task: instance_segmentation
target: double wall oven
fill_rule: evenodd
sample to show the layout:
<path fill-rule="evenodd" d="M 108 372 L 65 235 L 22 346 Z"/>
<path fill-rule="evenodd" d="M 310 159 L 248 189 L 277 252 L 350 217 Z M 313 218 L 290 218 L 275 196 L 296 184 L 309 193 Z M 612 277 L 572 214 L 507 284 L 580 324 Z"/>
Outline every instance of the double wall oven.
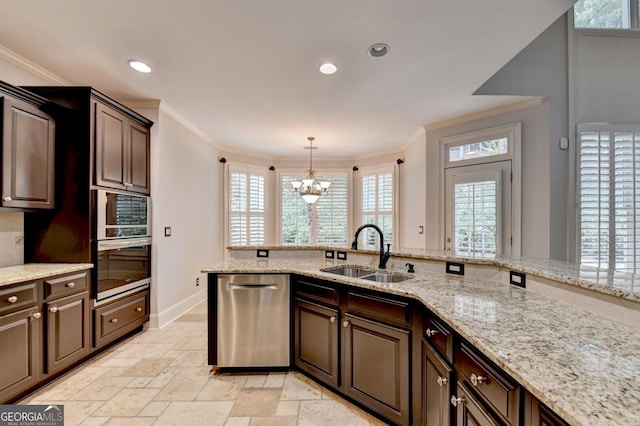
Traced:
<path fill-rule="evenodd" d="M 96 225 L 96 277 L 96 302 L 99 304 L 115 297 L 149 287 L 151 279 L 151 255 L 150 198 L 146 196 L 119 191 L 99 189 L 96 192 L 96 207 L 95 211 Z"/>

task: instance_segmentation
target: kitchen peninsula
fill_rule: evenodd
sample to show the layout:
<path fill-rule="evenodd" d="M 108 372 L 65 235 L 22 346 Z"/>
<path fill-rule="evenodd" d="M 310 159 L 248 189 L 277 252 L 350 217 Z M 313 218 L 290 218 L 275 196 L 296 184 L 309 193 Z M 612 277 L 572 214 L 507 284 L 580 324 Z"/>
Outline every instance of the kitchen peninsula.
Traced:
<path fill-rule="evenodd" d="M 548 297 L 541 291 L 520 288 L 498 278 L 510 271 L 524 272 L 530 281 L 550 280 L 619 300 L 633 307 L 640 299 L 632 276 L 617 273 L 613 274 L 565 263 L 530 259 L 480 259 L 456 258 L 445 252 L 400 251 L 391 257 L 389 272 L 411 275 L 411 279 L 396 283 L 380 283 L 335 274 L 321 270 L 341 265 L 375 265 L 375 252 L 353 251 L 328 247 L 259 247 L 270 252 L 268 258 L 256 258 L 257 247 L 232 248 L 226 262 L 203 269 L 212 276 L 225 273 L 291 273 L 293 287 L 305 281 L 334 284 L 349 294 L 351 290 L 386 295 L 399 301 L 410 301 L 415 310 L 422 309 L 458 336 L 459 343 L 451 362 L 455 369 L 469 347 L 478 351 L 481 365 L 493 364 L 506 375 L 506 393 L 514 391 L 511 380 L 524 391 L 514 399 L 523 417 L 505 411 L 501 418 L 500 407 L 492 406 L 501 420 L 506 423 L 510 416 L 517 420 L 512 424 L 530 424 L 527 415 L 528 394 L 543 404 L 571 425 L 621 425 L 640 424 L 640 385 L 636 379 L 640 374 L 640 329 L 558 300 L 551 291 Z M 411 416 L 393 420 L 399 423 L 417 423 L 422 412 L 419 393 L 423 375 L 418 345 L 425 332 L 414 314 L 411 359 Z M 447 261 L 466 265 L 466 275 L 444 274 L 444 266 Z M 481 398 L 484 375 L 471 374 L 471 381 L 477 392 L 470 395 Z M 328 259 L 326 251 L 345 250 L 348 260 Z M 468 403 L 452 388 L 452 403 Z M 416 274 L 408 274 L 405 263 L 416 263 Z M 467 378 L 463 367 L 453 382 Z M 347 312 L 335 322 L 338 327 L 351 314 Z M 503 401 L 507 409 L 512 401 L 508 395 Z"/>

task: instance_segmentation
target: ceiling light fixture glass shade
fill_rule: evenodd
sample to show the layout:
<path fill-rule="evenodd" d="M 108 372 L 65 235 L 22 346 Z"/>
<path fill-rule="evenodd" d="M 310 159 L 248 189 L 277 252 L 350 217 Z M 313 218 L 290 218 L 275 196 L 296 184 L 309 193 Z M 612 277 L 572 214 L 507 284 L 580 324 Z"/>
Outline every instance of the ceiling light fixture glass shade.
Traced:
<path fill-rule="evenodd" d="M 307 176 L 301 181 L 294 181 L 292 184 L 294 191 L 300 193 L 303 200 L 309 204 L 315 203 L 320 197 L 322 193 L 326 193 L 332 182 L 325 181 L 319 182 L 316 177 L 316 172 L 313 168 L 312 159 L 312 153 L 315 148 L 311 145 L 315 137 L 308 137 L 309 143 L 309 147 L 305 147 L 305 149 L 309 149 L 310 153 L 310 165 L 307 171 Z"/>

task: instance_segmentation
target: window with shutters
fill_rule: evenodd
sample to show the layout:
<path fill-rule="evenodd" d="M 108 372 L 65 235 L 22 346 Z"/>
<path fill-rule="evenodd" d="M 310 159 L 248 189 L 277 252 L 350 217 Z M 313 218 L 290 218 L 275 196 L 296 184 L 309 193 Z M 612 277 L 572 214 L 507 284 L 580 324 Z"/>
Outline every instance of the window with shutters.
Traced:
<path fill-rule="evenodd" d="M 640 265 L 640 125 L 585 124 L 578 125 L 579 165 L 579 202 L 578 214 L 580 263 L 593 266 L 636 273 Z"/>
<path fill-rule="evenodd" d="M 384 168 L 361 168 L 361 224 L 375 224 L 383 231 L 385 245 L 393 243 L 394 239 L 394 171 L 392 166 Z M 370 229 L 365 229 L 359 237 L 359 248 L 366 249 L 374 249 L 379 248 L 378 233 Z"/>
<path fill-rule="evenodd" d="M 307 204 L 298 193 L 294 191 L 291 182 L 300 180 L 302 174 L 284 173 L 280 175 L 281 189 L 281 203 L 280 207 L 281 221 L 281 241 L 283 245 L 305 245 L 312 244 L 345 246 L 347 242 L 349 223 L 349 207 L 348 178 L 346 173 L 335 174 L 325 173 L 316 177 L 321 181 L 330 181 L 331 185 L 327 193 L 323 193 L 318 201 L 313 204 Z"/>
<path fill-rule="evenodd" d="M 229 174 L 229 244 L 233 246 L 256 245 L 263 245 L 265 241 L 265 191 L 266 173 L 244 167 L 230 167 Z"/>

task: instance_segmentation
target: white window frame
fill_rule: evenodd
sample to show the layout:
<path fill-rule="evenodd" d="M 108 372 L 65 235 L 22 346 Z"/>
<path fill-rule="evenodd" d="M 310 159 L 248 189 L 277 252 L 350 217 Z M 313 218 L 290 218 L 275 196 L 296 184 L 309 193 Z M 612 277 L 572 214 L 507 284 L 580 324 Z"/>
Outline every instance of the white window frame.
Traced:
<path fill-rule="evenodd" d="M 399 207 L 399 165 L 395 164 L 382 165 L 381 164 L 359 167 L 355 174 L 354 183 L 355 184 L 353 201 L 354 221 L 353 236 L 358 226 L 364 225 L 363 220 L 364 213 L 362 208 L 363 198 L 363 193 L 362 189 L 364 176 L 377 175 L 391 172 L 393 181 L 393 206 L 391 212 L 392 216 L 393 238 L 390 242 L 385 235 L 385 244 L 391 243 L 391 251 L 398 247 L 400 230 L 397 218 L 401 217 Z M 376 216 L 380 213 L 376 210 Z"/>
<path fill-rule="evenodd" d="M 441 226 L 438 227 L 439 239 L 442 243 L 442 249 L 447 248 L 445 223 L 446 207 L 445 169 L 451 167 L 461 167 L 471 165 L 490 163 L 507 160 L 511 160 L 512 164 L 511 184 L 512 188 L 511 201 L 511 233 L 512 237 L 511 256 L 521 256 L 521 151 L 522 125 L 519 121 L 508 124 L 444 137 L 439 140 L 440 164 L 440 219 Z M 497 155 L 450 162 L 448 158 L 449 148 L 457 146 L 507 137 L 508 145 L 507 153 Z"/>
<path fill-rule="evenodd" d="M 269 229 L 272 222 L 271 217 L 271 213 L 272 209 L 270 201 L 270 174 L 266 168 L 247 164 L 235 163 L 228 166 L 225 170 L 225 180 L 224 191 L 225 205 L 224 209 L 225 213 L 224 217 L 225 237 L 225 247 L 231 247 L 231 241 L 231 174 L 234 173 L 241 173 L 246 174 L 248 178 L 251 175 L 259 175 L 264 177 L 264 210 L 262 214 L 264 223 L 264 243 L 261 245 L 266 245 L 270 243 L 273 237 Z M 252 216 L 251 212 L 247 211 L 247 216 Z"/>
<path fill-rule="evenodd" d="M 277 170 L 276 177 L 276 191 L 277 195 L 275 209 L 275 216 L 277 217 L 275 229 L 275 239 L 278 245 L 284 245 L 282 238 L 282 176 L 297 176 L 301 179 L 307 174 L 307 170 L 286 168 Z M 349 233 L 352 228 L 352 209 L 350 201 L 353 196 L 353 188 L 351 175 L 343 169 L 323 169 L 317 171 L 318 180 L 322 180 L 322 177 L 339 176 L 344 176 L 347 180 L 347 230 L 346 243 L 350 245 L 350 237 Z M 317 245 L 317 229 L 315 225 L 316 218 L 314 213 L 312 228 L 311 242 L 304 245 Z M 329 187 L 328 192 L 331 192 L 331 187 Z"/>

